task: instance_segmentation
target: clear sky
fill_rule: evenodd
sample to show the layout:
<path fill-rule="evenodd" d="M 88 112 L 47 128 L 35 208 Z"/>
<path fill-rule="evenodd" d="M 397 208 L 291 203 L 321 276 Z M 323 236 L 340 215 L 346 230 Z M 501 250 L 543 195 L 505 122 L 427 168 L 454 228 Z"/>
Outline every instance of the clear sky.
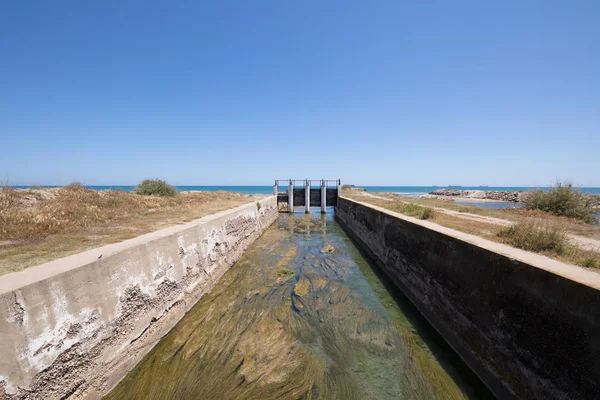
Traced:
<path fill-rule="evenodd" d="M 561 177 L 583 186 L 600 186 L 600 1 L 506 1 L 367 0 L 320 1 L 124 1 L 41 1 L 22 0 L 0 2 L 0 177 L 14 184 L 64 184 L 75 180 L 90 184 L 134 184 L 146 177 L 158 177 L 179 185 L 226 184 L 267 185 L 277 178 L 341 178 L 343 182 L 366 185 L 546 185 Z"/>

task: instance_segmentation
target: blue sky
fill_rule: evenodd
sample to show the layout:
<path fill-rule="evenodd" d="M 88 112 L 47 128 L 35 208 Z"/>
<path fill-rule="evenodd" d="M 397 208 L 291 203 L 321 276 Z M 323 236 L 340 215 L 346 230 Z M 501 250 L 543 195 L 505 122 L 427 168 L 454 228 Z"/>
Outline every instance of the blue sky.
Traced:
<path fill-rule="evenodd" d="M 14 184 L 64 184 L 75 180 L 90 184 L 133 184 L 146 177 L 161 177 L 174 184 L 270 184 L 275 178 L 341 178 L 343 182 L 367 185 L 545 185 L 560 177 L 584 186 L 600 186 L 600 1 L 251 1 L 24 1 L 3 1 L 0 6 L 0 177 Z"/>

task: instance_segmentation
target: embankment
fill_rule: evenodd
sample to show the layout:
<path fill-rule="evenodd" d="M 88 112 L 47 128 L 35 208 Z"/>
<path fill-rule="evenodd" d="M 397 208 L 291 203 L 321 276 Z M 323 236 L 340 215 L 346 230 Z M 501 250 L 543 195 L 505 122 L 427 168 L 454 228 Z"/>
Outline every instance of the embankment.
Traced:
<path fill-rule="evenodd" d="M 433 224 L 341 197 L 335 215 L 346 229 L 499 398 L 568 399 L 600 399 L 600 275 L 596 273 Z"/>
<path fill-rule="evenodd" d="M 144 235 L 127 241 L 106 246 L 0 277 L 0 397 L 43 399 L 65 398 L 98 398 L 109 390 L 153 347 L 241 256 L 247 248 L 277 217 L 276 198 L 268 198 L 181 225 Z"/>

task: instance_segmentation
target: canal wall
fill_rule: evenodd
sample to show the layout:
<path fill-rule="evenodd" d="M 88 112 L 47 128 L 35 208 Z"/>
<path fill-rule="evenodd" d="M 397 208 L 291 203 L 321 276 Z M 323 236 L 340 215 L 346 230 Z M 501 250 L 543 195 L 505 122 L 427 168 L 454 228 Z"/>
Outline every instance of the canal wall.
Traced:
<path fill-rule="evenodd" d="M 99 398 L 118 383 L 137 363 L 219 279 L 278 216 L 276 198 L 272 196 L 245 205 L 181 225 L 171 227 L 122 242 L 99 248 L 0 277 L 0 398 L 54 399 L 65 398 Z"/>
<path fill-rule="evenodd" d="M 600 274 L 497 243 L 346 198 L 340 198 L 336 213 L 338 221 L 412 302 L 498 398 L 559 399 L 600 399 Z"/>

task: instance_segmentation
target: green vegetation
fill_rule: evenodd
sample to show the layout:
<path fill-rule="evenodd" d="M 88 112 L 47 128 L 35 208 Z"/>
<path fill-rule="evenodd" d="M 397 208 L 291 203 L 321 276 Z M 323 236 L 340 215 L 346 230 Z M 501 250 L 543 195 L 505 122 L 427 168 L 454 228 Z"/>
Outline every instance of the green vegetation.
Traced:
<path fill-rule="evenodd" d="M 426 207 L 422 206 L 412 203 L 395 203 L 389 207 L 392 211 L 399 212 L 405 215 L 418 218 L 424 220 L 434 217 L 435 213 L 434 209 L 430 207 Z"/>
<path fill-rule="evenodd" d="M 537 222 L 533 220 L 525 220 L 500 231 L 497 235 L 505 240 L 504 241 L 511 245 L 525 250 L 537 252 L 547 252 L 562 255 L 567 247 L 568 243 L 564 229 L 558 224 L 550 222 Z"/>
<path fill-rule="evenodd" d="M 81 190 L 86 189 L 85 185 L 83 183 L 75 181 L 65 186 L 64 185 L 64 189 L 71 190 Z"/>
<path fill-rule="evenodd" d="M 257 207 L 257 211 L 260 211 L 261 207 L 261 205 L 259 201 L 256 202 Z"/>
<path fill-rule="evenodd" d="M 294 271 L 287 268 L 283 268 L 278 271 L 278 276 L 288 278 L 294 277 L 295 273 Z"/>
<path fill-rule="evenodd" d="M 594 211 L 591 198 L 583 194 L 578 190 L 573 188 L 571 184 L 557 181 L 556 184 L 547 191 L 539 190 L 529 193 L 525 196 L 522 201 L 526 208 L 530 210 L 539 210 L 560 216 L 564 216 L 578 219 L 588 223 L 595 223 Z"/>
<path fill-rule="evenodd" d="M 530 251 L 541 253 L 588 268 L 600 268 L 600 253 L 594 251 L 582 249 L 570 243 L 563 225 L 554 221 L 544 221 L 528 219 L 504 229 L 498 233 L 498 237 L 504 242 L 515 247 Z"/>
<path fill-rule="evenodd" d="M 580 263 L 581 266 L 588 268 L 600 268 L 600 261 L 596 258 L 589 256 L 584 258 L 583 258 L 581 262 Z"/>
<path fill-rule="evenodd" d="M 177 191 L 175 187 L 167 183 L 166 181 L 158 179 L 146 179 L 137 185 L 134 190 L 135 193 L 141 195 L 164 196 L 173 196 L 177 195 Z"/>

